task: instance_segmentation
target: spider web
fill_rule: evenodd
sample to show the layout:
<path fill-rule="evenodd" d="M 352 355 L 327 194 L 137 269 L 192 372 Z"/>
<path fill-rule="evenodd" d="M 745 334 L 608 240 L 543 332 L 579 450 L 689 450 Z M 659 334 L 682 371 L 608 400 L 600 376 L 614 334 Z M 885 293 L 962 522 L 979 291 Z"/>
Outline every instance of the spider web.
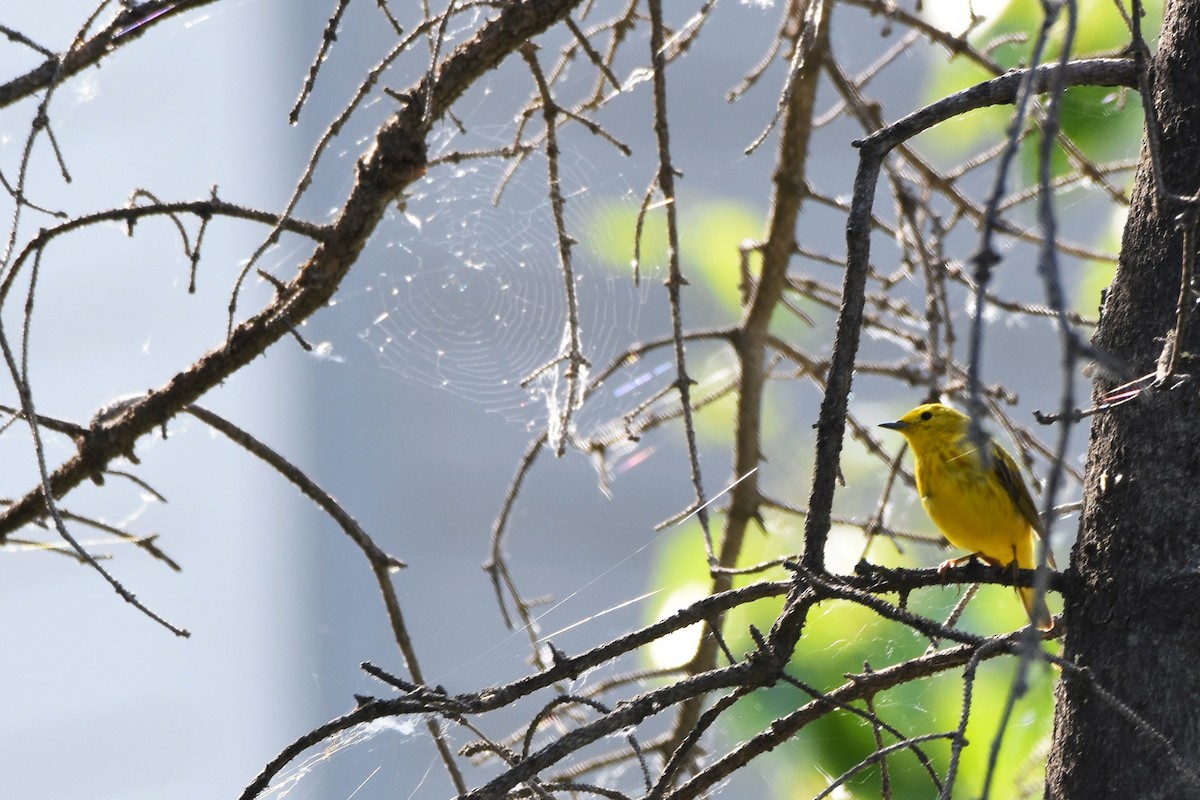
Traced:
<path fill-rule="evenodd" d="M 375 297 L 376 313 L 360 337 L 371 347 L 382 365 L 408 379 L 449 392 L 528 430 L 553 423 L 564 401 L 566 362 L 543 369 L 566 350 L 568 309 L 551 205 L 546 186 L 545 154 L 533 153 L 508 181 L 509 163 L 489 158 L 436 168 L 415 189 L 390 227 L 379 270 L 367 291 Z M 613 219 L 633 221 L 640 199 L 622 172 L 609 170 L 580 152 L 566 150 L 560 160 L 566 231 L 578 242 L 571 252 L 584 354 L 593 366 L 602 366 L 635 341 L 666 332 L 667 308 L 656 266 L 649 265 L 636 283 L 628 264 L 617 264 L 612 255 L 622 248 L 632 254 L 633 229 Z M 672 363 L 666 355 L 637 367 L 582 410 L 575 424 L 592 431 L 670 379 Z M 455 135 L 446 135 L 439 149 L 446 152 L 457 145 Z M 661 305 L 651 300 L 654 288 L 660 289 Z"/>

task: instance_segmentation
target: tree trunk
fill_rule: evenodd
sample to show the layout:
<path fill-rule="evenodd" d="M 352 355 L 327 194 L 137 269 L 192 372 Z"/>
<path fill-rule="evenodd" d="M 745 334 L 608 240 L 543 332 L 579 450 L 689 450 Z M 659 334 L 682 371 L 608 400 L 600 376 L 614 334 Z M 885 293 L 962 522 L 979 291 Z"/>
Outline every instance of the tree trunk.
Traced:
<path fill-rule="evenodd" d="M 1098 690 L 1085 679 L 1065 675 L 1058 688 L 1053 747 L 1048 768 L 1046 797 L 1072 800 L 1099 798 L 1200 797 L 1200 568 L 1200 381 L 1190 378 L 1176 389 L 1145 392 L 1139 399 L 1093 417 L 1080 535 L 1070 561 L 1073 575 L 1066 601 L 1065 658 L 1089 671 Z M 1139 374 L 1153 373 L 1168 333 L 1174 330 L 1181 273 L 1182 236 L 1173 219 L 1183 208 L 1156 201 L 1149 151 L 1144 143 L 1116 276 L 1105 298 L 1095 342 Z M 1152 61 L 1153 97 L 1161 128 L 1161 168 L 1167 191 L 1186 196 L 1200 191 L 1200 2 L 1177 0 L 1168 3 L 1158 52 Z M 1200 343 L 1200 319 L 1191 320 L 1177 371 L 1200 376 Z M 1120 381 L 1098 379 L 1094 398 L 1097 402 Z"/>

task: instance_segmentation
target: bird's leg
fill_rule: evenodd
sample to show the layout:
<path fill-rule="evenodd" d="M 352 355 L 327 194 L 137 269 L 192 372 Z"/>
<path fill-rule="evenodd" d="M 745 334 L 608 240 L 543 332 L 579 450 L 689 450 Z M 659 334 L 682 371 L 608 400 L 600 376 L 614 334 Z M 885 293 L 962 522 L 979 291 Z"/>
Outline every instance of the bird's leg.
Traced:
<path fill-rule="evenodd" d="M 1018 572 L 1020 568 L 1015 554 L 1013 560 L 1004 567 L 1010 572 L 1010 576 L 1013 581 L 1014 589 L 1018 588 L 1016 585 L 1016 580 Z"/>

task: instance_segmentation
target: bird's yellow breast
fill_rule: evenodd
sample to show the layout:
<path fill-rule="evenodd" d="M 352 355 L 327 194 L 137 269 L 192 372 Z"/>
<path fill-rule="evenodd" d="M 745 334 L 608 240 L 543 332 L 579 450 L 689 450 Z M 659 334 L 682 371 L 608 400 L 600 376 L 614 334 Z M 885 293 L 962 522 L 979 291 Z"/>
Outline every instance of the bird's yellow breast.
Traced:
<path fill-rule="evenodd" d="M 918 455 L 916 475 L 918 490 L 925 508 L 937 526 L 952 544 L 967 551 L 978 553 L 992 563 L 1004 565 L 1014 561 L 1027 562 L 1032 556 L 1020 551 L 1030 550 L 1031 534 L 1029 523 L 1022 515 L 1003 486 L 994 477 L 991 464 L 985 464 L 969 440 L 964 438 Z"/>

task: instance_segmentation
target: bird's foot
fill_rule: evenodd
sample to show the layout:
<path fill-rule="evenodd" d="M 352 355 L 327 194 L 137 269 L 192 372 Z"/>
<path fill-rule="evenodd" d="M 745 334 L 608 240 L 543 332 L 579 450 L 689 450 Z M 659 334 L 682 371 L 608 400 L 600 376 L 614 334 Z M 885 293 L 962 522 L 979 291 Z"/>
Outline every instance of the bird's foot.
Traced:
<path fill-rule="evenodd" d="M 971 553 L 971 554 L 957 558 L 945 560 L 938 565 L 937 570 L 939 574 L 944 576 L 947 571 L 952 568 L 966 565 L 972 562 L 977 562 L 981 554 L 979 553 Z"/>

